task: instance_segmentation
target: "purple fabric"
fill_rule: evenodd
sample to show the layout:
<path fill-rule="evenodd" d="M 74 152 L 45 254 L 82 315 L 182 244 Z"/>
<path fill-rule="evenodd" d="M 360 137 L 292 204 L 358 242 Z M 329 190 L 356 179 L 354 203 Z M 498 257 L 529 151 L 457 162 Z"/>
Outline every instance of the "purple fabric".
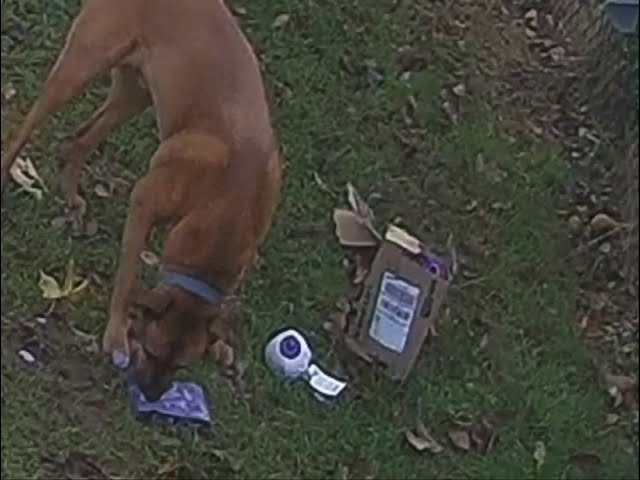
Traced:
<path fill-rule="evenodd" d="M 170 388 L 165 392 L 159 400 L 152 402 L 148 401 L 138 387 L 133 384 L 129 384 L 129 392 L 131 399 L 134 413 L 139 416 L 143 416 L 156 414 L 173 420 L 180 421 L 193 422 L 203 424 L 211 424 L 211 419 L 205 393 L 202 387 L 192 382 L 174 382 Z"/>

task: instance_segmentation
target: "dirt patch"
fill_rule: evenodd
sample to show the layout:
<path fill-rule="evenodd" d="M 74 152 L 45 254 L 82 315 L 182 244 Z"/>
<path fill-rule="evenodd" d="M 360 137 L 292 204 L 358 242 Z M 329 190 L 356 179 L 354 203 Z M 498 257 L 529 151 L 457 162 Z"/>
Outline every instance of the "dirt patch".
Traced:
<path fill-rule="evenodd" d="M 8 345 L 2 347 L 16 353 L 14 359 L 20 368 L 29 372 L 38 383 L 40 388 L 48 392 L 55 397 L 57 403 L 65 406 L 69 422 L 74 425 L 81 425 L 88 430 L 97 430 L 110 421 L 106 388 L 116 380 L 106 375 L 103 366 L 104 361 L 98 353 L 97 345 L 93 337 L 74 328 L 68 324 L 61 314 L 50 313 L 45 315 L 3 323 L 3 338 L 7 339 Z"/>

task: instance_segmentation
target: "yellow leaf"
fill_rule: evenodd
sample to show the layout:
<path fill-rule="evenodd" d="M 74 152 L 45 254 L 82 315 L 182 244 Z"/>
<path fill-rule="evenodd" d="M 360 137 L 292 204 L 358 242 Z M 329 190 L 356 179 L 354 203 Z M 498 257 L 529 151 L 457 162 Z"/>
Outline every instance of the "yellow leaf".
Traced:
<path fill-rule="evenodd" d="M 72 291 L 75 280 L 75 264 L 73 258 L 68 261 L 64 283 L 62 289 L 64 296 L 68 295 Z"/>
<path fill-rule="evenodd" d="M 45 299 L 58 299 L 63 297 L 63 293 L 56 279 L 48 275 L 41 271 L 40 274 L 39 286 L 42 291 L 42 294 Z"/>
<path fill-rule="evenodd" d="M 46 187 L 42 179 L 38 174 L 33 164 L 29 158 L 18 157 L 15 162 L 10 171 L 11 178 L 22 187 L 22 189 L 34 195 L 37 200 L 41 200 L 43 190 L 47 191 Z M 36 185 L 40 185 L 41 188 L 37 188 Z"/>
<path fill-rule="evenodd" d="M 67 265 L 65 279 L 61 288 L 56 279 L 42 272 L 39 284 L 40 287 L 43 292 L 43 297 L 49 299 L 57 299 L 68 298 L 72 301 L 76 300 L 81 292 L 88 286 L 89 280 L 78 277 L 75 272 L 75 263 L 73 259 L 70 259 Z"/>
<path fill-rule="evenodd" d="M 84 279 L 81 283 L 75 286 L 67 295 L 70 301 L 74 302 L 79 298 L 82 291 L 87 287 L 89 283 L 89 279 Z"/>

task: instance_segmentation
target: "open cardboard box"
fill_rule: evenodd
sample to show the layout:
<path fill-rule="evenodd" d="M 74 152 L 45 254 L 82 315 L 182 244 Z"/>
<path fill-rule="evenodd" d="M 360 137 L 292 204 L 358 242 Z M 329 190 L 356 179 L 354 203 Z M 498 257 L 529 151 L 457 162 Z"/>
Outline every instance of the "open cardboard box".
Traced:
<path fill-rule="evenodd" d="M 339 334 L 349 337 L 347 341 L 358 346 L 352 350 L 368 361 L 374 360 L 383 365 L 388 376 L 396 380 L 404 380 L 412 368 L 429 333 L 435 331 L 435 323 L 453 276 L 452 261 L 446 261 L 429 250 L 422 241 L 396 226 L 389 226 L 382 237 L 373 226 L 373 213 L 366 203 L 362 201 L 353 187 L 348 185 L 350 209 L 335 209 L 334 216 L 337 236 L 342 246 L 352 251 L 373 254 L 373 259 L 362 280 L 362 287 L 355 301 L 355 313 L 348 325 L 344 325 Z"/>

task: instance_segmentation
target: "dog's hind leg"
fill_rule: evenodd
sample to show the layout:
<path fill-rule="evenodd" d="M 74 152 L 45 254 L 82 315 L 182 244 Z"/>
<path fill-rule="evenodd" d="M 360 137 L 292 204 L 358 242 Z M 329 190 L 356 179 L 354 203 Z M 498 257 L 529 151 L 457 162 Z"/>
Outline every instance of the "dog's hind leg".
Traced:
<path fill-rule="evenodd" d="M 41 94 L 25 118 L 10 142 L 0 161 L 0 188 L 3 192 L 8 180 L 10 170 L 17 156 L 26 143 L 32 132 L 49 116 L 61 109 L 66 103 L 79 94 L 90 80 L 114 66 L 135 47 L 135 35 L 132 30 L 133 12 L 126 12 L 128 2 L 109 0 L 93 0 L 85 3 L 82 10 L 75 20 L 68 34 L 66 43 L 44 84 Z"/>
<path fill-rule="evenodd" d="M 151 97 L 141 78 L 139 73 L 135 68 L 127 66 L 121 66 L 112 70 L 112 84 L 108 95 L 102 106 L 93 114 L 91 118 L 77 129 L 72 138 L 68 149 L 64 156 L 64 169 L 62 173 L 62 179 L 64 195 L 74 221 L 80 223 L 86 208 L 85 202 L 78 192 L 84 162 L 87 157 L 106 137 L 111 130 L 129 118 L 145 109 L 151 102 Z"/>

